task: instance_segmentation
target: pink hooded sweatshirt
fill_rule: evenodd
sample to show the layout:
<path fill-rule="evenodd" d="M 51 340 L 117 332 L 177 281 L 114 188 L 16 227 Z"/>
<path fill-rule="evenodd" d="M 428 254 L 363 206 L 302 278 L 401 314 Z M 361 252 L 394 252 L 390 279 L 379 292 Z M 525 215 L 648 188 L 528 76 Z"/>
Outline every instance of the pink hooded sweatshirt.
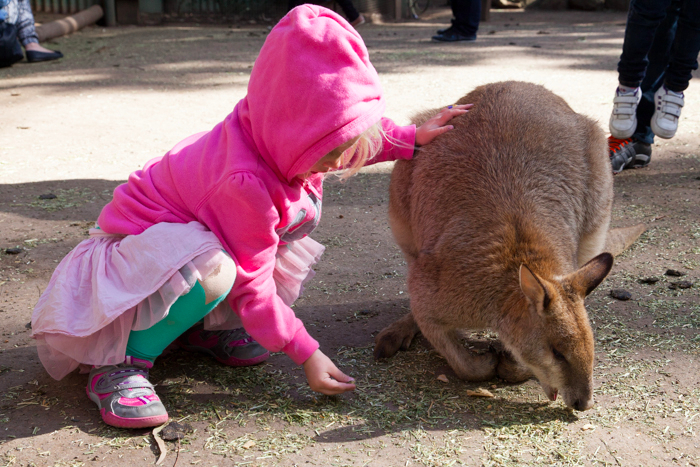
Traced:
<path fill-rule="evenodd" d="M 319 346 L 290 308 L 277 295 L 273 274 L 277 246 L 304 237 L 317 225 L 320 218 L 323 174 L 317 174 L 303 180 L 296 176 L 306 172 L 325 155 L 380 121 L 390 139 L 403 144 L 393 144 L 387 139 L 381 154 L 371 162 L 412 158 L 416 127 L 397 127 L 390 120 L 381 118 L 385 108 L 382 89 L 361 37 L 342 17 L 327 9 L 313 5 L 302 5 L 291 11 L 271 31 L 252 70 L 247 94 L 224 120 L 210 131 L 187 138 L 162 157 L 151 161 L 115 190 L 114 198 L 101 212 L 98 223 L 104 232 L 136 235 L 158 222 L 185 223 L 197 221 L 213 232 L 237 264 L 236 281 L 227 299 L 252 337 L 270 351 L 284 351 L 298 364 L 305 362 Z"/>

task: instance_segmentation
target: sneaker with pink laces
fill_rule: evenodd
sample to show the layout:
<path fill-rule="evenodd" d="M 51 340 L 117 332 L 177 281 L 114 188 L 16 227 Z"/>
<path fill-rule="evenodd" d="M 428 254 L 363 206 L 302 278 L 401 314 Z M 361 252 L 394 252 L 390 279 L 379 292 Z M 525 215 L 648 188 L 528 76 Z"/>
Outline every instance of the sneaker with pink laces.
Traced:
<path fill-rule="evenodd" d="M 154 391 L 154 386 L 148 381 L 148 370 L 153 366 L 151 362 L 127 356 L 124 363 L 110 366 L 95 367 L 90 371 L 86 392 L 89 398 L 97 404 L 104 422 L 109 425 L 121 428 L 141 428 L 157 426 L 167 422 L 169 417 L 164 406 Z"/>
<path fill-rule="evenodd" d="M 208 354 L 221 363 L 234 367 L 249 366 L 261 363 L 269 357 L 269 352 L 252 338 L 243 328 L 239 328 L 231 330 L 211 331 L 204 330 L 203 323 L 199 322 L 179 337 L 176 342 L 183 349 Z"/>

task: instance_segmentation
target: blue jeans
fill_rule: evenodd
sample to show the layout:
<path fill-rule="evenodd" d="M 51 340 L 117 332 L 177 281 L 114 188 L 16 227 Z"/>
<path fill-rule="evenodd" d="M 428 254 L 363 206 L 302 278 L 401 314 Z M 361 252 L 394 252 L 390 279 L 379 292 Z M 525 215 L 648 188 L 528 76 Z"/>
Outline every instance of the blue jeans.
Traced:
<path fill-rule="evenodd" d="M 619 80 L 620 84 L 632 87 L 640 86 L 645 79 L 654 54 L 658 60 L 658 55 L 650 49 L 659 45 L 654 42 L 662 42 L 667 54 L 663 58 L 668 61 L 663 82 L 672 91 L 681 92 L 687 88 L 693 72 L 698 66 L 697 59 L 700 48 L 700 0 L 631 0 L 621 57 L 618 64 Z M 670 44 L 665 42 L 669 37 L 669 25 L 672 21 L 674 31 L 671 35 L 675 36 Z M 666 31 L 660 30 L 663 23 Z M 670 16 L 676 16 L 674 21 Z"/>
<path fill-rule="evenodd" d="M 479 26 L 481 10 L 481 0 L 451 0 L 451 8 L 453 13 L 452 26 L 459 33 L 466 36 L 476 35 Z"/>

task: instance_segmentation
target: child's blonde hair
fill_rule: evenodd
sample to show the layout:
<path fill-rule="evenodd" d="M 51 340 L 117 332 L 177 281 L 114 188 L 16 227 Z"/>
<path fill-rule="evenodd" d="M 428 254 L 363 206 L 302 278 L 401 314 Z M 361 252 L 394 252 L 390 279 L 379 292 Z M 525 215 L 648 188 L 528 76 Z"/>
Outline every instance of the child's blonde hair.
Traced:
<path fill-rule="evenodd" d="M 341 163 L 342 170 L 337 175 L 341 180 L 345 180 L 357 173 L 365 164 L 377 155 L 381 151 L 383 144 L 383 139 L 387 137 L 382 127 L 381 122 L 377 122 L 359 135 L 359 140 L 343 153 Z"/>

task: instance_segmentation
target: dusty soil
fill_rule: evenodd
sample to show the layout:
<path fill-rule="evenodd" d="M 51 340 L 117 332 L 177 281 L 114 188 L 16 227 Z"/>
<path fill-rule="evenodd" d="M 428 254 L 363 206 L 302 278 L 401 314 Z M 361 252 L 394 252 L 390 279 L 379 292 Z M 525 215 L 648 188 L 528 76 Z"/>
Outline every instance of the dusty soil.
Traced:
<path fill-rule="evenodd" d="M 390 466 L 509 465 L 700 465 L 697 430 L 700 419 L 700 282 L 700 82 L 691 82 L 677 138 L 654 145 L 651 166 L 616 176 L 614 225 L 646 222 L 650 228 L 633 248 L 618 259 L 610 276 L 586 301 L 596 334 L 595 408 L 583 413 L 567 411 L 561 402 L 549 403 L 535 381 L 510 386 L 496 380 L 479 385 L 461 383 L 424 339 L 389 361 L 376 363 L 372 358 L 373 335 L 408 310 L 404 260 L 393 243 L 385 216 L 390 166 L 364 173 L 345 183 L 328 182 L 323 221 L 314 236 L 328 248 L 314 281 L 294 308 L 327 354 L 358 381 L 358 391 L 338 397 L 314 396 L 300 371 L 282 354 L 255 368 L 232 369 L 178 350 L 160 359 L 151 375 L 174 420 L 190 425 L 182 440 L 166 442 L 165 466 L 282 465 Z M 250 69 L 270 24 L 250 25 L 175 25 L 156 27 L 90 28 L 48 44 L 67 55 L 62 61 L 37 64 L 21 63 L 0 72 L 0 389 L 0 466 L 72 466 L 151 465 L 159 458 L 156 441 L 149 431 L 126 431 L 106 427 L 84 392 L 85 375 L 73 374 L 56 383 L 43 371 L 27 326 L 35 303 L 58 261 L 83 238 L 113 190 L 127 175 L 189 134 L 208 129 L 223 118 L 244 93 Z M 465 44 L 435 44 L 428 38 L 448 21 L 450 11 L 440 8 L 418 22 L 364 25 L 361 30 L 386 89 L 389 117 L 406 124 L 413 111 L 449 104 L 478 84 L 515 78 L 542 84 L 565 98 L 575 110 L 594 117 L 607 127 L 626 15 L 618 13 L 492 11 L 491 21 L 482 24 L 478 42 Z M 611 298 L 610 289 L 627 289 L 633 297 L 626 302 Z M 488 389 L 494 398 L 469 397 L 467 390 Z M 692 288 L 672 290 L 670 284 L 681 279 L 692 282 Z M 683 272 L 681 278 L 664 275 L 669 268 Z M 655 276 L 656 284 L 640 284 L 639 279 Z"/>

